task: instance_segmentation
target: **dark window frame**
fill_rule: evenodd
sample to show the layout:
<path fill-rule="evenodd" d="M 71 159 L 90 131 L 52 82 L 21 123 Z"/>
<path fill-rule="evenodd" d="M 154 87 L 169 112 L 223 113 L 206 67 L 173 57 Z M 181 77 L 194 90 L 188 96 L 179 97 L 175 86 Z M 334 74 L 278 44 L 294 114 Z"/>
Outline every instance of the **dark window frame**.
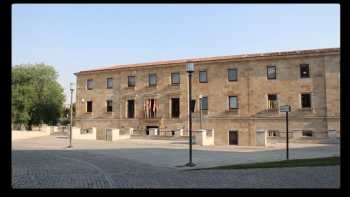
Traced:
<path fill-rule="evenodd" d="M 231 95 L 233 96 L 228 96 L 229 102 L 229 110 L 235 110 L 239 108 L 238 100 L 238 96 Z M 236 99 L 236 107 L 231 107 L 231 97 L 235 97 Z"/>
<path fill-rule="evenodd" d="M 199 83 L 208 83 L 208 79 L 207 70 L 203 70 L 199 71 Z M 201 81 L 201 73 L 205 73 L 205 81 Z"/>
<path fill-rule="evenodd" d="M 200 109 L 204 110 L 208 110 L 208 96 L 203 96 L 201 99 Z M 203 98 L 206 98 L 206 107 L 203 107 Z"/>
<path fill-rule="evenodd" d="M 109 112 L 113 112 L 113 101 L 111 100 L 106 100 L 106 111 Z M 110 104 L 112 105 L 109 105 Z"/>
<path fill-rule="evenodd" d="M 133 99 L 128 99 L 127 102 L 127 117 L 128 119 L 132 119 L 135 118 L 135 100 Z M 130 104 L 132 100 L 133 103 L 132 108 L 128 108 L 131 106 Z"/>
<path fill-rule="evenodd" d="M 92 90 L 93 88 L 93 79 L 87 79 L 86 82 L 86 89 L 88 90 Z"/>
<path fill-rule="evenodd" d="M 267 79 L 270 80 L 276 80 L 277 78 L 277 66 L 273 65 L 268 65 L 266 68 Z M 271 77 L 269 74 L 269 69 L 272 69 L 270 68 L 274 68 L 274 75 Z"/>
<path fill-rule="evenodd" d="M 312 137 L 313 135 L 313 131 L 311 130 L 302 130 L 302 136 L 305 137 Z"/>
<path fill-rule="evenodd" d="M 301 95 L 301 108 L 304 109 L 308 109 L 312 108 L 312 94 L 307 92 L 305 93 L 301 93 L 300 97 Z M 308 95 L 309 97 L 309 101 L 308 102 L 309 106 L 304 106 L 304 101 L 303 97 L 304 95 Z"/>
<path fill-rule="evenodd" d="M 267 94 L 268 108 L 268 110 L 278 110 L 279 101 L 278 98 L 278 94 Z M 270 108 L 269 101 L 270 101 L 269 97 L 272 96 L 276 96 L 275 102 L 276 100 L 277 104 L 276 108 Z"/>
<path fill-rule="evenodd" d="M 236 68 L 229 68 L 228 71 L 228 81 L 238 81 L 238 69 Z M 230 71 L 235 71 L 236 72 L 235 79 L 230 79 Z"/>
<path fill-rule="evenodd" d="M 132 75 L 131 75 L 129 76 L 128 77 L 128 87 L 135 87 L 136 85 L 136 76 Z M 131 82 L 132 80 L 130 79 L 134 79 L 133 82 L 132 84 Z"/>
<path fill-rule="evenodd" d="M 148 76 L 148 86 L 151 87 L 157 86 L 157 74 L 155 73 L 150 73 Z M 153 84 L 151 84 L 151 76 L 154 76 L 155 78 L 155 83 Z"/>
<path fill-rule="evenodd" d="M 180 72 L 172 72 L 171 75 L 171 84 L 174 85 L 179 85 L 181 81 L 180 74 Z M 174 77 L 172 76 L 177 75 L 178 75 L 178 79 L 179 77 L 178 82 L 174 82 Z"/>
<path fill-rule="evenodd" d="M 299 65 L 300 73 L 300 78 L 310 78 L 310 65 L 308 64 L 301 64 Z M 306 69 L 307 68 L 306 72 L 307 70 L 307 72 L 308 73 L 304 74 L 303 69 Z"/>
<path fill-rule="evenodd" d="M 106 80 L 106 88 L 109 89 L 113 89 L 113 78 L 112 77 L 108 77 Z M 108 84 L 109 80 L 111 80 L 111 86 L 109 86 L 109 82 Z"/>
<path fill-rule="evenodd" d="M 91 113 L 93 110 L 93 101 L 87 101 L 86 104 L 86 111 L 87 113 Z"/>
<path fill-rule="evenodd" d="M 171 118 L 180 118 L 180 98 L 171 98 Z M 174 100 L 178 100 L 178 110 L 175 110 L 174 104 Z"/>

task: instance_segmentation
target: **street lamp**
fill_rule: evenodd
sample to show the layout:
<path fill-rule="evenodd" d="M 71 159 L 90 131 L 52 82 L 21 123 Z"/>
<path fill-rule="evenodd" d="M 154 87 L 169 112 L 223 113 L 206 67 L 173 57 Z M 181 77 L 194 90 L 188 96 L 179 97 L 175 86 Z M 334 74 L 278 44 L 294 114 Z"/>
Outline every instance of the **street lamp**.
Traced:
<path fill-rule="evenodd" d="M 69 144 L 68 148 L 72 148 L 72 131 L 73 115 L 72 105 L 73 95 L 74 87 L 74 83 L 70 83 L 71 100 L 70 103 L 70 125 L 69 140 Z"/>
<path fill-rule="evenodd" d="M 189 149 L 189 162 L 184 166 L 187 166 L 192 167 L 196 165 L 192 162 L 192 113 L 191 109 L 192 93 L 192 74 L 194 71 L 194 64 L 192 63 L 188 63 L 186 66 L 186 70 L 188 74 L 188 82 L 189 86 L 188 101 L 189 105 L 188 109 L 189 113 Z"/>
<path fill-rule="evenodd" d="M 199 95 L 200 105 L 200 129 L 202 129 L 202 100 L 203 96 L 201 95 Z"/>

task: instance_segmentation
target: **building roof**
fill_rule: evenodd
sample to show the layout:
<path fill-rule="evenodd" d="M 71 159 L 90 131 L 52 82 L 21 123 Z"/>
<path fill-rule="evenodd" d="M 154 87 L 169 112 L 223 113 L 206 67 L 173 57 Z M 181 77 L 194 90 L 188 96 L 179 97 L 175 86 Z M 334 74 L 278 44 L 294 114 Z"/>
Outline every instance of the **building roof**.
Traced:
<path fill-rule="evenodd" d="M 103 71 L 108 71 L 128 68 L 132 68 L 150 66 L 172 65 L 185 64 L 190 62 L 193 63 L 200 63 L 216 61 L 238 60 L 242 60 L 254 58 L 269 58 L 281 56 L 304 55 L 312 54 L 333 53 L 339 53 L 341 48 L 324 48 L 322 49 L 297 50 L 291 51 L 276 52 L 262 53 L 244 54 L 240 55 L 218 56 L 212 57 L 196 58 L 182 59 L 178 60 L 160 61 L 151 62 L 145 63 L 129 64 L 119 65 L 115 65 L 107 67 L 103 67 L 94 69 L 86 70 L 74 73 L 76 75 L 86 73 L 91 73 Z"/>

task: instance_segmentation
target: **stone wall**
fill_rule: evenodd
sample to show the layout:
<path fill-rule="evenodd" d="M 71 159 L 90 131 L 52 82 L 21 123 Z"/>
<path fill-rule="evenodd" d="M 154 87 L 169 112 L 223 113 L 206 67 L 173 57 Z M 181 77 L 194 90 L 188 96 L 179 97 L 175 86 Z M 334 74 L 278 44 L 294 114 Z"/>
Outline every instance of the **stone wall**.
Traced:
<path fill-rule="evenodd" d="M 267 94 L 277 94 L 279 106 L 287 104 L 291 105 L 289 128 L 298 130 L 312 130 L 317 138 L 328 136 L 328 129 L 335 129 L 340 133 L 340 81 L 339 76 L 340 58 L 339 53 L 319 54 L 315 53 L 309 55 L 277 56 L 266 58 L 245 59 L 195 63 L 195 71 L 193 75 L 193 97 L 196 101 L 195 111 L 193 115 L 193 129 L 199 129 L 199 95 L 208 96 L 208 110 L 203 115 L 203 128 L 215 128 L 215 145 L 228 145 L 228 131 L 233 129 L 238 131 L 238 145 L 256 145 L 256 130 L 263 129 L 267 131 L 272 130 L 285 131 L 285 113 L 267 111 Z M 77 109 L 76 126 L 84 128 L 91 127 L 97 127 L 97 139 L 103 139 L 104 128 L 133 128 L 140 131 L 148 126 L 157 126 L 161 129 L 169 130 L 184 129 L 188 128 L 187 116 L 188 110 L 187 93 L 188 89 L 187 84 L 188 79 L 184 64 L 175 64 L 144 67 L 127 68 L 111 71 L 104 71 L 77 75 Z M 144 100 L 150 98 L 157 99 L 158 105 L 157 117 L 150 119 L 144 118 Z M 311 104 L 312 108 L 308 110 L 301 110 L 301 94 L 305 92 L 310 92 L 312 96 Z M 180 118 L 171 118 L 171 98 L 180 98 Z M 266 65 L 277 65 L 277 80 L 267 80 Z M 127 99 L 135 99 L 135 118 L 127 119 Z M 301 79 L 299 65 L 305 63 L 310 65 L 310 78 Z M 238 109 L 234 111 L 228 110 L 228 96 L 238 96 Z M 238 72 L 238 81 L 228 81 L 227 74 L 228 68 L 236 68 Z M 148 73 L 157 73 L 157 87 L 148 87 Z M 171 72 L 180 72 L 180 86 L 171 85 Z M 208 83 L 199 83 L 199 70 L 207 70 Z M 136 87 L 127 87 L 127 75 L 136 75 Z M 106 112 L 106 99 L 113 99 L 113 112 Z M 86 100 L 93 100 L 93 113 L 86 113 Z M 94 79 L 94 90 L 86 90 L 86 79 Z M 113 77 L 113 89 L 106 89 L 106 77 Z"/>

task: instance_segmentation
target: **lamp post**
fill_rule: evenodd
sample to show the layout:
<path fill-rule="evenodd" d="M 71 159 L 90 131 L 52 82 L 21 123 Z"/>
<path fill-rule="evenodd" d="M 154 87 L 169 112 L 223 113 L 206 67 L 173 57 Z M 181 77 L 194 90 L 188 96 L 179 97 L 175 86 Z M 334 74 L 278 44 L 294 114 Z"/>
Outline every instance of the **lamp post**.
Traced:
<path fill-rule="evenodd" d="M 70 125 L 69 140 L 69 144 L 68 148 L 72 148 L 72 130 L 73 114 L 72 105 L 73 95 L 74 87 L 74 83 L 70 83 L 71 101 L 70 99 Z"/>
<path fill-rule="evenodd" d="M 188 101 L 189 105 L 188 109 L 189 113 L 189 149 L 189 162 L 184 166 L 187 166 L 192 167 L 196 165 L 192 162 L 192 113 L 191 109 L 192 93 L 192 74 L 194 71 L 194 64 L 192 63 L 188 63 L 186 66 L 186 70 L 188 74 L 188 80 L 189 88 Z"/>
<path fill-rule="evenodd" d="M 200 129 L 202 129 L 202 100 L 203 96 L 201 95 L 199 95 L 200 105 Z"/>

